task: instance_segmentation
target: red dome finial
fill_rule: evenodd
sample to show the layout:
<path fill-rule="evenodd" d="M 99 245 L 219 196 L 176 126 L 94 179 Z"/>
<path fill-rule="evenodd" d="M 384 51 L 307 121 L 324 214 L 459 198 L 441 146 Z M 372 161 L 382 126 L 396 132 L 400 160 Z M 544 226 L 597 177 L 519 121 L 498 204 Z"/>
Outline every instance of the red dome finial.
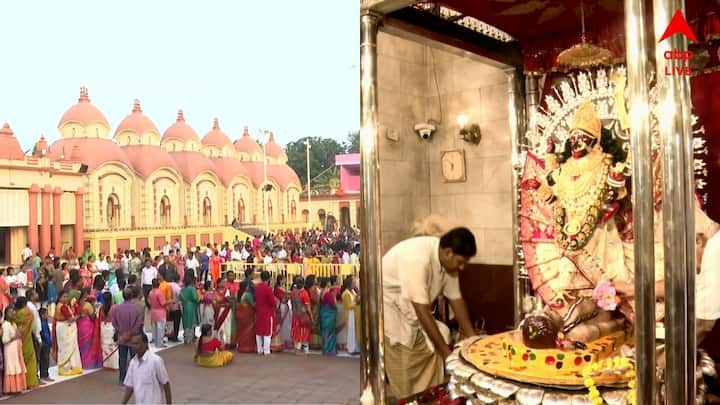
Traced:
<path fill-rule="evenodd" d="M 133 109 L 132 111 L 133 113 L 138 112 L 138 113 L 142 112 L 139 99 L 134 99 L 133 105 Z"/>
<path fill-rule="evenodd" d="M 243 136 L 250 136 L 249 131 L 249 130 L 248 126 L 244 126 L 243 131 L 242 137 Z"/>
<path fill-rule="evenodd" d="M 89 102 L 89 96 L 87 87 L 83 85 L 80 89 L 80 96 L 78 100 L 80 102 Z"/>
<path fill-rule="evenodd" d="M 5 122 L 0 130 L 0 135 L 13 136 L 14 134 L 14 133 L 7 122 Z"/>
<path fill-rule="evenodd" d="M 216 117 L 213 122 L 213 130 L 218 130 L 220 129 L 219 124 L 219 119 Z"/>
<path fill-rule="evenodd" d="M 270 130 L 269 137 L 269 141 L 267 142 L 275 142 L 274 137 L 274 133 L 271 131 Z"/>
<path fill-rule="evenodd" d="M 183 121 L 183 122 L 185 121 L 183 111 L 184 110 L 180 109 L 178 111 L 177 120 L 178 122 Z"/>

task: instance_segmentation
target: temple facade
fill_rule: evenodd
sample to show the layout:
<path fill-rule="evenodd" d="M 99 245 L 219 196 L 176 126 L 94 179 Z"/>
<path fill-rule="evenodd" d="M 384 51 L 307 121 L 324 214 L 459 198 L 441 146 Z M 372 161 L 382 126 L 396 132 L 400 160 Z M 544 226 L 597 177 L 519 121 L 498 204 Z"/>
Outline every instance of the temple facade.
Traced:
<path fill-rule="evenodd" d="M 72 245 L 76 251 L 90 248 L 97 253 L 111 254 L 120 249 L 160 248 L 166 241 L 180 240 L 182 247 L 231 240 L 240 232 L 229 225 L 235 223 L 248 232 L 264 229 L 269 222 L 271 230 L 286 229 L 297 230 L 320 225 L 336 199 L 343 199 L 342 195 L 319 199 L 310 206 L 317 215 L 310 215 L 307 201 L 300 201 L 302 187 L 296 173 L 287 163 L 287 155 L 271 133 L 264 147 L 251 137 L 246 126 L 239 139 L 233 142 L 215 118 L 209 131 L 202 137 L 186 122 L 182 111 L 178 111 L 177 120 L 163 132 L 143 112 L 139 101 L 135 101 L 129 114 L 113 129 L 101 110 L 90 101 L 87 89 L 82 87 L 78 101 L 63 114 L 58 124 L 60 138 L 50 144 L 42 136 L 29 156 L 24 153 L 8 123 L 0 131 L 0 172 L 5 180 L 0 183 L 0 200 L 5 208 L 0 215 L 0 263 L 18 263 L 25 244 L 44 255 L 52 249 L 59 255 Z M 264 154 L 267 158 L 267 168 L 263 163 Z"/>

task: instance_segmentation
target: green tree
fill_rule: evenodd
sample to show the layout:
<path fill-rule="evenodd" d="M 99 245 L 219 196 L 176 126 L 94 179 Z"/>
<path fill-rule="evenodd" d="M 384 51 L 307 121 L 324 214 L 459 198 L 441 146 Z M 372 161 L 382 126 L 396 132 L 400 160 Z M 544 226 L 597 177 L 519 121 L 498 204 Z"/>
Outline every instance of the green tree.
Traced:
<path fill-rule="evenodd" d="M 360 153 L 360 132 L 358 131 L 348 132 L 347 140 L 344 144 L 345 149 L 345 153 Z"/>
<path fill-rule="evenodd" d="M 345 146 L 333 139 L 329 138 L 309 137 L 311 146 L 310 151 L 310 171 L 312 183 L 310 187 L 327 186 L 330 179 L 335 178 L 339 178 L 339 172 L 335 166 L 335 155 L 340 154 L 345 152 Z M 306 146 L 305 142 L 307 138 L 303 138 L 296 141 L 288 143 L 286 147 L 286 153 L 288 157 L 288 164 L 298 175 L 302 183 L 303 187 L 307 187 L 307 169 Z"/>

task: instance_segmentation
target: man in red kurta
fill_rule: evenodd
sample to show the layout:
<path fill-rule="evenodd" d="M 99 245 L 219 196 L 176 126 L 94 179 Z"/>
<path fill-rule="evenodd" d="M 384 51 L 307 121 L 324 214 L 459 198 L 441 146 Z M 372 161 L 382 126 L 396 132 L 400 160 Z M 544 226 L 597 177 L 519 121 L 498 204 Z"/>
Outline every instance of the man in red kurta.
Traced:
<path fill-rule="evenodd" d="M 256 339 L 258 354 L 265 355 L 270 355 L 270 345 L 275 315 L 276 299 L 269 284 L 271 274 L 267 271 L 262 271 L 261 276 L 262 282 L 256 286 L 255 291 L 256 313 L 256 322 L 255 326 L 256 332 Z"/>

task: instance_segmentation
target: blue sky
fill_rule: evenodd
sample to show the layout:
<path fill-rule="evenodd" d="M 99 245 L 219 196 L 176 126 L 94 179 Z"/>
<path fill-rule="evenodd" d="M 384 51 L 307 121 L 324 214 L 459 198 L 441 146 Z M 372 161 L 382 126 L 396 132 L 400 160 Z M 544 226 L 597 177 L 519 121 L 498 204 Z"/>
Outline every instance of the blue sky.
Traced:
<path fill-rule="evenodd" d="M 156 124 L 161 133 L 176 119 L 177 109 L 182 107 L 187 122 L 202 136 L 211 129 L 213 117 L 219 117 L 221 127 L 233 140 L 240 136 L 245 124 L 255 137 L 260 129 L 271 129 L 281 144 L 307 136 L 331 137 L 341 140 L 359 125 L 359 9 L 357 2 L 342 0 L 283 1 L 225 0 L 188 1 L 184 0 L 93 0 L 1 1 L 2 68 L 0 72 L 0 122 L 9 122 L 24 149 L 29 149 L 43 132 L 50 141 L 58 139 L 57 124 L 64 111 L 77 101 L 81 84 L 88 87 L 91 101 L 105 113 L 114 132 L 116 126 L 131 110 L 134 97 L 140 99 L 143 110 Z"/>

